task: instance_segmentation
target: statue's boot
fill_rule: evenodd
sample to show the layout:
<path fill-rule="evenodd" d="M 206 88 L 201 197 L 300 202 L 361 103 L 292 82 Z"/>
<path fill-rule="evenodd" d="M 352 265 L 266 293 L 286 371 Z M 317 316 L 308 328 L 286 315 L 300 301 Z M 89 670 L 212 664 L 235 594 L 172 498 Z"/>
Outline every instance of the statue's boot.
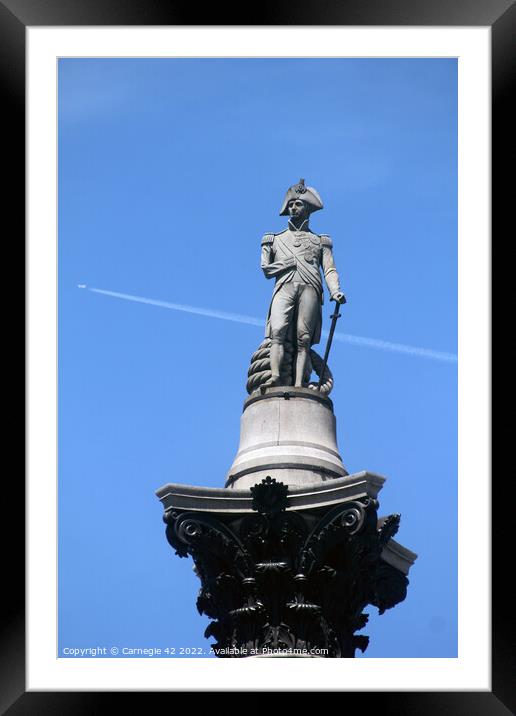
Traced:
<path fill-rule="evenodd" d="M 266 381 L 260 385 L 260 388 L 266 388 L 281 385 L 281 380 L 280 376 L 272 375 L 271 376 L 267 381 Z"/>
<path fill-rule="evenodd" d="M 284 354 L 284 348 L 283 344 L 272 342 L 270 348 L 270 356 L 271 378 L 262 384 L 262 388 L 275 386 L 277 385 L 281 385 L 281 380 L 280 376 L 281 366 Z"/>
<path fill-rule="evenodd" d="M 298 350 L 296 362 L 295 383 L 295 387 L 303 387 L 305 375 L 307 371 L 308 367 L 308 361 L 309 357 L 308 348 L 302 346 L 298 346 Z"/>

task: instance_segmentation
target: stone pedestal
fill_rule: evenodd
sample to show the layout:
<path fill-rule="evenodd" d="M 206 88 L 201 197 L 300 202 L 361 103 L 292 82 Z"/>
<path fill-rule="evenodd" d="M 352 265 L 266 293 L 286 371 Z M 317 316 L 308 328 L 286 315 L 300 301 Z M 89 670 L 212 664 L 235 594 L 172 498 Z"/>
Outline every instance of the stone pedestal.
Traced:
<path fill-rule="evenodd" d="M 290 486 L 315 484 L 347 475 L 337 446 L 336 425 L 332 401 L 316 391 L 306 388 L 269 388 L 261 392 L 254 393 L 245 401 L 241 421 L 239 450 L 226 478 L 226 488 L 248 489 L 271 473 L 280 481 Z"/>

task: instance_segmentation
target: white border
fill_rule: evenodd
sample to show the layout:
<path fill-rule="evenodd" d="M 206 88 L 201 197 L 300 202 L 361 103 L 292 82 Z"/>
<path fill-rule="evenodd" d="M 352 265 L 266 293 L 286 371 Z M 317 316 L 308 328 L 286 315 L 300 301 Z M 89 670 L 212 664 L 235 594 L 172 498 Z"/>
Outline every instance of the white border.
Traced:
<path fill-rule="evenodd" d="M 490 314 L 489 282 L 490 260 L 490 28 L 288 27 L 27 28 L 28 227 L 28 371 L 27 598 L 27 690 L 226 690 L 234 688 L 256 690 L 258 683 L 271 689 L 394 690 L 490 690 L 490 526 L 486 516 L 490 514 L 489 374 Z M 459 549 L 459 657 L 455 659 L 254 660 L 244 659 L 56 659 L 56 480 L 57 470 L 56 447 L 57 284 L 56 259 L 56 58 L 66 56 L 176 56 L 459 57 Z"/>

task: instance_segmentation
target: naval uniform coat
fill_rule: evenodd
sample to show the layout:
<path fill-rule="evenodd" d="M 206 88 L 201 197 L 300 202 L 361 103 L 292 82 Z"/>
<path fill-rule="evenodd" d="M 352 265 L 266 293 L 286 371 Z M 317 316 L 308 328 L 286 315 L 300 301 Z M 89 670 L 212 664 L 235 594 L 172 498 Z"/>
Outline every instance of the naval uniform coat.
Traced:
<path fill-rule="evenodd" d="M 319 298 L 319 305 L 316 326 L 311 341 L 311 345 L 319 343 L 321 334 L 322 319 L 323 289 L 320 269 L 322 268 L 326 282 L 331 296 L 340 291 L 339 277 L 334 262 L 331 238 L 325 234 L 318 235 L 310 231 L 293 231 L 288 229 L 278 234 L 265 234 L 262 239 L 261 266 L 267 278 L 276 277 L 276 282 L 268 312 L 265 332 L 265 336 L 270 338 L 270 317 L 272 304 L 277 294 L 285 284 L 294 280 L 310 284 L 315 288 Z"/>

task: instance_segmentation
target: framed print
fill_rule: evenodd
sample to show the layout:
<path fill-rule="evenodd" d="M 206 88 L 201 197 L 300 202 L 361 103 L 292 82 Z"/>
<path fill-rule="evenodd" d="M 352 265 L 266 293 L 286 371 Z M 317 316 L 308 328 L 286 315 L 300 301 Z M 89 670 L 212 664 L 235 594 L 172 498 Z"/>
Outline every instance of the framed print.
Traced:
<path fill-rule="evenodd" d="M 188 13 L 172 13 L 157 3 L 121 9 L 58 2 L 51 9 L 12 0 L 2 4 L 7 97 L 12 100 L 12 137 L 24 146 L 23 92 L 25 86 L 27 143 L 27 543 L 26 614 L 16 585 L 3 644 L 10 661 L 3 678 L 5 707 L 11 713 L 98 710 L 106 697 L 95 691 L 340 690 L 367 693 L 389 710 L 437 711 L 501 713 L 512 707 L 510 636 L 497 586 L 503 584 L 504 524 L 493 518 L 493 602 L 490 593 L 490 479 L 490 146 L 490 94 L 492 90 L 493 221 L 502 223 L 507 188 L 495 180 L 506 159 L 503 142 L 509 128 L 507 70 L 511 62 L 514 9 L 508 2 L 442 14 L 427 6 L 401 8 L 364 11 L 363 4 L 284 19 L 282 6 L 258 25 L 234 17 L 230 24 L 189 24 Z M 306 185 L 328 207 L 312 224 L 346 240 L 333 239 L 336 266 L 350 293 L 334 339 L 335 402 L 343 458 L 350 473 L 386 471 L 385 510 L 402 512 L 399 541 L 418 554 L 404 603 L 380 617 L 370 613 L 370 653 L 324 663 L 205 658 L 207 617 L 194 614 L 197 579 L 190 560 L 179 560 L 166 542 L 156 490 L 169 483 L 220 489 L 237 448 L 238 417 L 249 357 L 262 341 L 264 292 L 255 276 L 253 237 L 283 230 L 273 210 L 290 184 L 304 187 L 303 166 L 308 170 Z M 12 207 L 23 204 L 23 177 L 11 183 Z"/>

